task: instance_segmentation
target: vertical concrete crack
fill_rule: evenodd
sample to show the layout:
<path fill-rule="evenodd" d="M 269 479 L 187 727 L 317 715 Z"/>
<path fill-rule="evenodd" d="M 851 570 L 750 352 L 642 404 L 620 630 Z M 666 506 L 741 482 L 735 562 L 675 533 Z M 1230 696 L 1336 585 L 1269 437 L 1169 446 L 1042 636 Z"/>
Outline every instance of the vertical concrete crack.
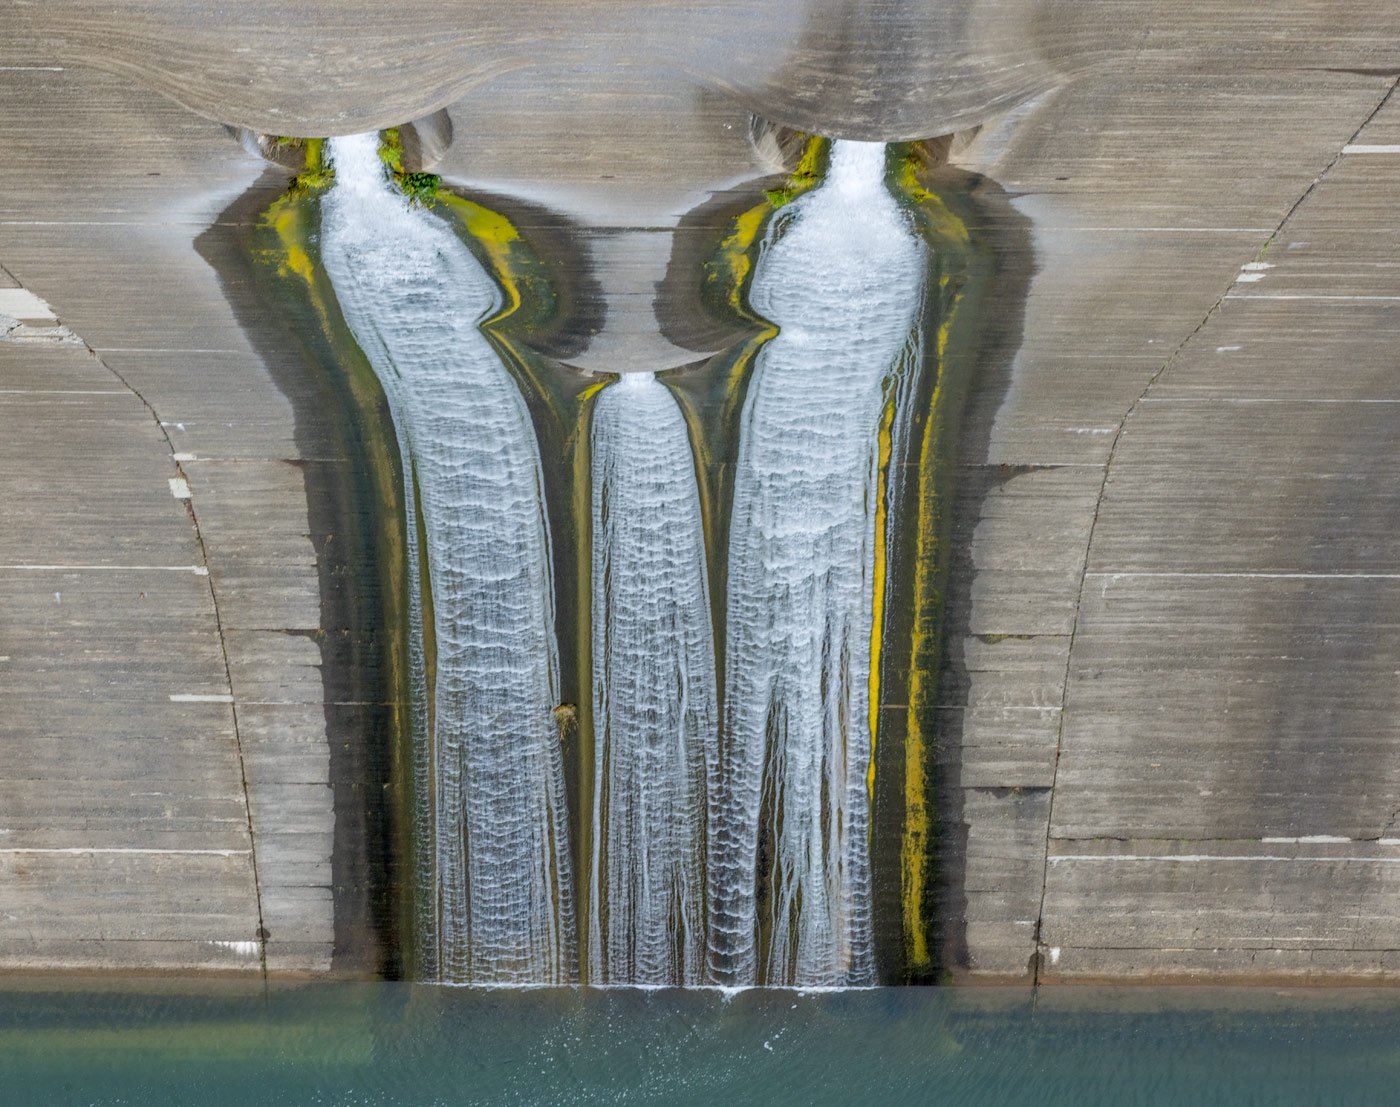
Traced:
<path fill-rule="evenodd" d="M 232 678 L 231 667 L 220 607 L 212 573 L 206 573 L 205 577 L 209 590 L 227 685 L 231 694 L 231 709 L 246 821 L 249 837 L 250 855 L 258 923 L 256 935 L 259 950 L 260 970 L 263 980 L 267 980 L 267 930 L 265 924 L 257 856 L 257 841 L 253 821 L 246 763 Z M 182 480 L 187 478 L 180 464 L 174 458 L 176 451 L 165 426 L 154 407 L 141 392 L 113 367 L 90 345 L 83 342 L 93 357 L 143 404 L 155 422 L 169 450 L 177 472 Z M 184 501 L 193 525 L 201 563 L 207 571 L 209 567 L 208 551 L 192 498 Z"/>
<path fill-rule="evenodd" d="M 1049 857 L 1067 708 L 1068 689 L 1074 649 L 1078 634 L 1088 566 L 1112 468 L 1125 427 L 1156 384 L 1221 309 L 1237 280 L 1235 275 L 1192 330 L 1167 357 L 1132 403 L 1114 432 L 1095 505 L 1080 571 L 1063 681 L 1044 848 L 1041 895 L 1033 932 L 1035 946 L 1032 958 L 1033 986 L 1040 983 L 1044 952 L 1043 931 L 1049 867 Z M 1260 254 L 1279 236 L 1301 207 L 1340 162 L 1345 150 L 1388 103 L 1400 85 L 1400 77 L 1390 82 L 1378 100 L 1344 141 L 1338 145 L 1336 153 L 1289 207 L 1260 248 Z"/>

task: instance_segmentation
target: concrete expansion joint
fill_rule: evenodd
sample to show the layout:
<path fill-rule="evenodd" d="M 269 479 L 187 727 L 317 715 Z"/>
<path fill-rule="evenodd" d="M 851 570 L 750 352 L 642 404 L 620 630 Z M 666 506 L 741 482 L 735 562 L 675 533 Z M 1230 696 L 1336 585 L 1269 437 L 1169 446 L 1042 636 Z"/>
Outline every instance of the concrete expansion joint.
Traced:
<path fill-rule="evenodd" d="M 191 455 L 177 451 L 165 423 L 149 400 L 91 346 L 84 343 L 97 362 L 114 377 L 146 408 L 167 445 L 177 476 L 169 481 L 172 496 L 183 503 L 192 525 L 199 550 L 199 560 L 209 591 L 227 687 L 230 691 L 227 700 L 231 711 L 246 826 L 249 837 L 248 855 L 253 877 L 258 924 L 255 939 L 258 947 L 261 975 L 267 981 L 267 932 L 263 908 L 263 895 L 258 868 L 256 841 L 252 815 L 246 762 L 239 722 L 238 705 L 234 697 L 231 665 L 215 583 L 208 571 L 209 562 L 208 549 L 200 526 L 191 491 L 181 461 L 193 459 Z"/>
<path fill-rule="evenodd" d="M 1222 309 L 1241 270 L 1236 269 L 1226 286 L 1195 327 L 1176 347 L 1152 375 L 1127 410 L 1114 431 L 1105 463 L 1080 567 L 1063 678 L 1055 754 L 1050 783 L 1043 857 L 1042 885 L 1034 931 L 1034 945 L 1031 960 L 1032 985 L 1039 985 L 1047 953 L 1041 940 L 1051 861 L 1050 849 L 1059 771 L 1062 756 L 1069 683 L 1075 647 L 1079 630 L 1089 563 L 1105 499 L 1125 427 L 1163 376 Z M 1278 237 L 1308 199 L 1335 168 L 1366 127 L 1384 108 L 1400 86 L 1400 75 L 1392 79 L 1376 102 L 1347 138 L 1337 146 L 1335 154 L 1284 213 L 1252 260 L 1256 262 Z M 1400 817 L 1398 810 L 1390 822 Z"/>

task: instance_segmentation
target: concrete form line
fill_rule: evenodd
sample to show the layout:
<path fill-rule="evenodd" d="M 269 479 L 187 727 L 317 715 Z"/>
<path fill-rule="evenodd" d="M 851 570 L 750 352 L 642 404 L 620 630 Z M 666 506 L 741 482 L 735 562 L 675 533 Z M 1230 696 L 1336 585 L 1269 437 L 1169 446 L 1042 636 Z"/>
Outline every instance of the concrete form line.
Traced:
<path fill-rule="evenodd" d="M 1220 397 L 1203 396 L 1199 397 L 1145 397 L 1143 403 L 1150 403 L 1263 404 L 1326 405 L 1389 405 L 1400 404 L 1400 399 L 1356 399 L 1334 398 L 1294 398 L 1278 397 L 1268 398 L 1246 397 Z"/>
<path fill-rule="evenodd" d="M 1245 234 L 1272 233 L 1276 228 L 1266 227 L 1205 227 L 1193 226 L 1181 227 L 1159 226 L 1125 227 L 1105 226 L 1077 226 L 1069 227 L 1048 228 L 1048 233 L 1059 231 L 1085 232 L 1140 233 L 1214 233 Z"/>
<path fill-rule="evenodd" d="M 1281 293 L 1272 294 L 1254 293 L 1233 293 L 1226 297 L 1231 300 L 1312 301 L 1373 302 L 1393 302 L 1400 301 L 1400 296 L 1390 295 L 1359 295 L 1299 293 L 1295 294 Z"/>
<path fill-rule="evenodd" d="M 1092 547 L 1106 494 L 1109 475 L 1127 423 L 1151 389 L 1222 308 L 1236 282 L 1233 274 L 1219 296 L 1206 312 L 1199 323 L 1181 342 L 1151 377 L 1123 417 L 1111 442 L 1085 546 L 1063 677 L 1060 716 L 1047 812 L 1041 896 L 1033 935 L 1032 982 L 1035 987 L 1040 983 L 1042 961 L 1041 950 L 1049 870 L 1052 862 L 1050 853 L 1059 768 L 1061 763 L 1068 692 L 1074 648 L 1078 635 Z M 1370 122 L 1387 104 L 1400 84 L 1400 77 L 1389 83 L 1384 92 L 1334 156 L 1283 215 L 1275 227 L 1260 229 L 1270 234 L 1265 247 L 1277 237 L 1322 181 L 1341 160 L 1345 147 L 1352 144 Z"/>
<path fill-rule="evenodd" d="M 934 706 L 934 711 L 952 711 L 963 712 L 976 710 L 989 712 L 1006 711 L 1023 711 L 1060 713 L 1063 707 L 1056 705 L 996 704 L 944 704 Z M 1053 637 L 1064 637 L 1061 635 Z"/>
<path fill-rule="evenodd" d="M 1085 574 L 1086 579 L 1140 578 L 1259 579 L 1297 579 L 1314 580 L 1347 579 L 1380 580 L 1400 579 L 1400 573 L 1347 573 L 1243 571 L 1231 572 L 1109 571 L 1093 571 Z"/>
<path fill-rule="evenodd" d="M 1351 838 L 1343 836 L 1322 834 L 1291 837 L 1264 837 L 1258 840 L 1265 844 L 1341 844 L 1370 843 L 1393 846 L 1400 845 L 1400 839 L 1390 838 Z"/>
<path fill-rule="evenodd" d="M 182 226 L 207 227 L 208 223 L 201 221 L 173 220 L 0 220 L 0 226 L 59 226 L 140 227 L 144 226 L 153 227 Z"/>
<path fill-rule="evenodd" d="M 208 569 L 204 566 L 123 565 L 81 564 L 46 564 L 14 563 L 12 564 L 0 564 L 0 570 L 51 571 L 158 571 L 185 572 L 200 576 L 208 576 Z"/>
<path fill-rule="evenodd" d="M 1219 861 L 1228 862 L 1360 862 L 1382 864 L 1400 864 L 1400 857 L 1348 855 L 1270 855 L 1266 854 L 1250 855 L 1225 855 L 1203 854 L 1175 855 L 1055 855 L 1048 858 L 1051 865 L 1066 862 L 1169 862 L 1192 863 Z"/>
<path fill-rule="evenodd" d="M 8 855 L 15 854 L 106 855 L 191 855 L 229 857 L 246 856 L 250 854 L 250 850 L 204 849 L 133 848 L 115 847 L 32 847 L 28 848 L 0 848 L 0 854 Z"/>
<path fill-rule="evenodd" d="M 129 393 L 118 390 L 87 390 L 65 389 L 0 389 L 0 395 L 47 395 L 78 396 L 128 396 Z"/>
<path fill-rule="evenodd" d="M 1387 155 L 1400 154 L 1400 144 L 1361 144 L 1353 143 L 1343 147 L 1343 154 L 1351 155 L 1360 154 L 1383 154 Z"/>

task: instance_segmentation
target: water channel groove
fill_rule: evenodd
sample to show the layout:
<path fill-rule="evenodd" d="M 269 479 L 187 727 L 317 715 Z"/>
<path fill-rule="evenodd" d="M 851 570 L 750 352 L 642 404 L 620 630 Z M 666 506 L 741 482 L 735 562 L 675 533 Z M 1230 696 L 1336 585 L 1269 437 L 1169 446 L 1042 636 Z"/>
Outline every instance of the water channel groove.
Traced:
<path fill-rule="evenodd" d="M 595 983 L 694 984 L 703 983 L 706 958 L 705 861 L 707 797 L 714 792 L 717 769 L 715 660 L 700 500 L 685 422 L 669 390 L 648 373 L 632 373 L 602 391 L 594 410 L 592 436 L 592 631 L 595 767 L 588 979 Z"/>
<path fill-rule="evenodd" d="M 419 975 L 468 983 L 859 986 L 875 983 L 870 818 L 886 534 L 893 522 L 915 375 L 926 250 L 886 183 L 886 146 L 836 141 L 825 179 L 769 218 L 750 292 L 751 308 L 778 328 L 754 359 L 740 419 L 729 521 L 724 595 L 711 596 L 705 514 L 688 425 L 670 388 L 650 373 L 625 373 L 587 402 L 588 539 L 579 550 L 591 594 L 579 616 L 588 640 L 589 707 L 582 754 L 568 745 L 554 584 L 555 558 L 540 441 L 518 382 L 480 326 L 500 310 L 504 293 L 444 217 L 408 203 L 385 172 L 374 134 L 330 140 L 336 180 L 322 202 L 321 257 L 347 325 L 384 387 L 403 459 L 416 752 L 416 880 L 431 893 L 418 899 L 416 949 Z M 570 814 L 566 796 L 567 761 L 582 757 L 586 801 Z"/>
<path fill-rule="evenodd" d="M 331 140 L 336 182 L 324 204 L 321 253 L 346 321 L 384 386 L 399 437 L 409 509 L 410 563 L 426 565 L 426 580 L 413 590 L 416 694 L 431 698 L 416 774 L 424 820 L 418 829 L 421 877 L 434 892 L 420 918 L 419 951 L 424 972 L 445 980 L 481 983 L 563 983 L 576 979 L 577 957 L 562 757 L 553 710 L 559 701 L 552 570 L 538 446 L 523 397 L 478 324 L 497 310 L 500 292 L 466 247 L 440 218 L 406 203 L 386 177 L 373 134 Z M 428 635 L 436 657 L 429 673 L 424 656 Z M 422 595 L 431 596 L 431 620 L 426 620 Z M 421 557 L 412 536 L 422 530 Z"/>
<path fill-rule="evenodd" d="M 742 418 L 729 545 L 721 783 L 711 836 L 712 967 L 716 979 L 728 984 L 835 986 L 875 983 L 869 846 L 872 640 L 877 581 L 875 544 L 881 469 L 880 426 L 889 385 L 914 332 L 921 298 L 923 248 L 885 184 L 886 147 L 877 143 L 835 142 L 826 181 L 782 210 L 769 229 L 750 295 L 753 309 L 782 329 L 758 354 Z"/>

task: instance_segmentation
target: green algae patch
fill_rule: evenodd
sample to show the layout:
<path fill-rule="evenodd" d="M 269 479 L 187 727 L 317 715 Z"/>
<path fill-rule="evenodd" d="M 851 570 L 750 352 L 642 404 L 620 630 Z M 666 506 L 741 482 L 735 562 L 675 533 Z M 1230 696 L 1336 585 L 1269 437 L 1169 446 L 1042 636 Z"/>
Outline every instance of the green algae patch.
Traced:
<path fill-rule="evenodd" d="M 298 197 L 322 194 L 333 185 L 335 178 L 334 169 L 326 158 L 325 140 L 320 138 L 291 139 L 279 137 L 274 140 L 274 148 L 279 146 L 300 149 L 304 152 L 304 169 L 293 177 L 289 185 L 289 196 Z"/>
<path fill-rule="evenodd" d="M 403 150 L 402 137 L 399 128 L 390 128 L 380 132 L 379 158 L 389 171 L 401 192 L 409 202 L 421 207 L 433 207 L 442 195 L 442 180 L 439 175 L 427 172 L 407 170 L 403 162 Z"/>
<path fill-rule="evenodd" d="M 816 136 L 807 138 L 799 164 L 783 185 L 765 190 L 764 200 L 740 214 L 715 252 L 704 264 L 701 279 L 701 298 L 714 310 L 736 314 L 746 319 L 766 323 L 753 313 L 748 301 L 748 293 L 763 235 L 774 214 L 820 182 L 829 157 L 830 141 Z"/>
<path fill-rule="evenodd" d="M 799 163 L 783 186 L 766 190 L 765 195 L 770 206 L 775 209 L 785 206 L 819 183 L 823 169 L 823 160 L 829 152 L 829 141 L 815 136 L 809 136 Z"/>

